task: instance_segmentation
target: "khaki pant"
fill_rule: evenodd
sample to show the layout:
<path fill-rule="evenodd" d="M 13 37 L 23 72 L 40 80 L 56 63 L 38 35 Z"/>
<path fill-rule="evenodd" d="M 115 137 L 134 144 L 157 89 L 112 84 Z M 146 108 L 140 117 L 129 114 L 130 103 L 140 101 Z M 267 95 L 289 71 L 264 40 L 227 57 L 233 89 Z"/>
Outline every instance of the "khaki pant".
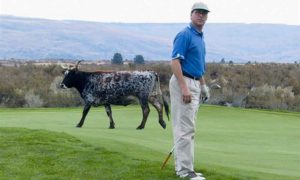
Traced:
<path fill-rule="evenodd" d="M 173 75 L 170 80 L 169 89 L 170 87 L 171 109 L 171 114 L 173 125 L 173 133 L 175 149 L 174 148 L 175 170 L 177 175 L 181 175 L 194 170 L 194 145 L 195 125 L 195 121 L 197 113 L 199 106 L 200 95 L 201 91 L 200 87 L 200 83 L 198 80 L 194 80 L 186 77 L 184 79 L 192 95 L 192 102 L 187 104 L 183 102 L 181 88 L 180 90 L 179 84 L 175 76 Z"/>

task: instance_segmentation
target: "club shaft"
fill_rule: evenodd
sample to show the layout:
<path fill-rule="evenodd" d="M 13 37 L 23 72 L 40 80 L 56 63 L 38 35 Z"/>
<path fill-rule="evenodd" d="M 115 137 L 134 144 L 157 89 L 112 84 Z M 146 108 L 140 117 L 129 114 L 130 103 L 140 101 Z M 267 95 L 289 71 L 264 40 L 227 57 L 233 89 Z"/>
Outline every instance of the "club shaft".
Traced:
<path fill-rule="evenodd" d="M 165 167 L 173 152 L 175 147 L 175 144 L 169 153 L 163 164 L 161 168 L 161 170 Z"/>
<path fill-rule="evenodd" d="M 172 154 L 172 152 L 170 152 L 164 162 L 162 166 L 161 165 L 161 170 L 165 167 Z"/>

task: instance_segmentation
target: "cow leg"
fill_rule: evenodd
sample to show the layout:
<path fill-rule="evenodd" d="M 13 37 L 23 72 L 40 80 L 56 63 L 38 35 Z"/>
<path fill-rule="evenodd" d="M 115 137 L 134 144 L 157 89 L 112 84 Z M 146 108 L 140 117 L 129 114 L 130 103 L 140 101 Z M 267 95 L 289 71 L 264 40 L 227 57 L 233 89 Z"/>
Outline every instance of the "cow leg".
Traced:
<path fill-rule="evenodd" d="M 82 127 L 83 123 L 84 125 L 84 121 L 86 117 L 86 116 L 88 113 L 90 109 L 91 105 L 90 104 L 86 104 L 84 107 L 81 120 L 80 121 L 77 125 L 76 127 L 80 127 L 78 128 Z"/>
<path fill-rule="evenodd" d="M 144 129 L 146 123 L 150 110 L 148 103 L 148 100 L 146 99 L 140 99 L 140 104 L 142 109 L 143 117 L 141 124 L 137 127 L 138 130 L 143 129 Z"/>
<path fill-rule="evenodd" d="M 114 129 L 115 128 L 115 124 L 112 117 L 112 113 L 110 104 L 106 104 L 105 107 L 106 112 L 110 120 L 110 124 L 109 129 Z"/>
<path fill-rule="evenodd" d="M 163 105 L 159 100 L 157 97 L 150 97 L 149 100 L 150 103 L 154 106 L 158 113 L 159 119 L 159 121 L 158 121 L 161 126 L 165 129 L 166 128 L 166 124 L 164 120 L 163 119 Z"/>

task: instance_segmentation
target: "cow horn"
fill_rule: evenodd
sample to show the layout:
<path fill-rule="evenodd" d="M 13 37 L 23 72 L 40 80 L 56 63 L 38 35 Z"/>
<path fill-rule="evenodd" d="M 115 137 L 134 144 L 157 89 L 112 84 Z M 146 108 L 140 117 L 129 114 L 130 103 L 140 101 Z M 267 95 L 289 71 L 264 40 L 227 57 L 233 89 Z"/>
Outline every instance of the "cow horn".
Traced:
<path fill-rule="evenodd" d="M 70 68 L 65 64 L 60 64 L 61 68 L 66 69 Z"/>
<path fill-rule="evenodd" d="M 85 60 L 80 60 L 76 63 L 75 68 L 75 70 L 78 70 L 78 66 L 80 63 L 81 62 Z"/>

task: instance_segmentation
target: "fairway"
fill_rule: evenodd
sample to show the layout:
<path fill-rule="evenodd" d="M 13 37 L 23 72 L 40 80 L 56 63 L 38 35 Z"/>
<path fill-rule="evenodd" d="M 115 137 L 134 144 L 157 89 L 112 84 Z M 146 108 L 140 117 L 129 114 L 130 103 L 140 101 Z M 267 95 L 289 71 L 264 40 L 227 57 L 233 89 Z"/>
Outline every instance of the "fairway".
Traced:
<path fill-rule="evenodd" d="M 134 178 L 143 179 L 172 179 L 176 178 L 173 171 L 173 158 L 169 162 L 165 170 L 161 172 L 160 167 L 173 145 L 172 140 L 171 122 L 168 122 L 166 116 L 167 130 L 163 130 L 159 124 L 156 111 L 152 108 L 144 130 L 135 130 L 141 121 L 142 114 L 139 106 L 130 106 L 126 107 L 114 106 L 112 108 L 116 129 L 108 129 L 109 120 L 103 107 L 91 109 L 82 128 L 74 128 L 81 116 L 82 108 L 16 109 L 0 109 L 0 132 L 1 138 L 10 138 L 14 128 L 27 128 L 25 129 L 15 129 L 20 135 L 32 132 L 36 136 L 41 135 L 42 139 L 47 141 L 47 137 L 62 139 L 71 139 L 67 150 L 65 156 L 69 164 L 65 164 L 61 167 L 68 169 L 68 165 L 75 166 L 82 163 L 87 154 L 91 154 L 92 167 L 91 174 L 83 174 L 76 176 L 71 176 L 58 170 L 54 176 L 47 176 L 43 177 L 57 179 L 66 177 L 73 178 L 88 177 L 88 179 L 103 177 L 110 179 L 130 179 Z M 300 179 L 300 113 L 275 112 L 205 105 L 201 107 L 196 124 L 195 153 L 195 169 L 203 172 L 207 179 Z M 0 158 L 0 167 L 0 179 L 7 178 L 14 179 L 14 173 L 9 177 L 4 173 L 7 161 L 13 160 L 8 158 Z M 74 152 L 79 156 L 82 152 L 88 153 L 77 161 L 68 160 L 69 152 Z M 107 171 L 99 170 L 102 174 L 98 176 L 95 163 L 99 163 L 102 169 L 112 169 Z M 124 174 L 120 173 L 116 176 L 111 176 L 115 168 L 118 172 L 123 168 Z M 103 151 L 109 155 L 104 157 L 103 164 L 100 157 Z M 122 166 L 116 165 L 119 160 Z M 106 161 L 113 161 L 107 165 Z M 15 151 L 21 154 L 26 152 Z M 85 166 L 85 171 L 90 170 Z M 139 175 L 137 170 L 142 171 Z M 57 146 L 61 146 L 58 141 Z M 33 129 L 38 131 L 26 130 Z"/>

